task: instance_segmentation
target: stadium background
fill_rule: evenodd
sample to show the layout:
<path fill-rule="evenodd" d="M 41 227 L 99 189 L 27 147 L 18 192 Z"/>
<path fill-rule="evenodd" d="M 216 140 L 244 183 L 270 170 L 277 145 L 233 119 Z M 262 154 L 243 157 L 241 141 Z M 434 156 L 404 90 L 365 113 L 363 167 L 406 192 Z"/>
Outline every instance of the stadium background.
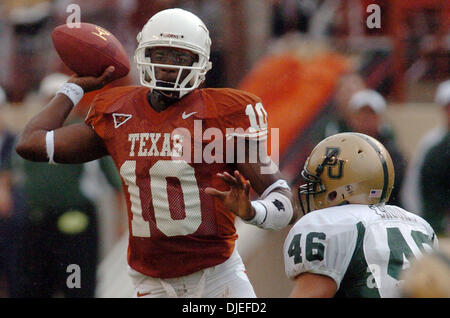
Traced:
<path fill-rule="evenodd" d="M 416 154 L 421 138 L 434 128 L 445 124 L 445 118 L 434 102 L 434 96 L 438 83 L 450 78 L 450 6 L 447 0 L 418 0 L 414 1 L 362 0 L 204 0 L 180 1 L 108 0 L 87 1 L 5 0 L 0 3 L 0 84 L 5 94 L 0 113 L 1 125 L 14 133 L 20 133 L 26 122 L 43 105 L 44 95 L 42 81 L 55 73 L 71 74 L 61 63 L 52 46 L 50 34 L 55 26 L 65 23 L 71 12 L 66 11 L 68 4 L 75 3 L 81 7 L 81 21 L 100 25 L 112 32 L 123 44 L 129 54 L 131 63 L 136 43 L 135 36 L 150 16 L 160 10 L 172 7 L 181 7 L 196 13 L 209 28 L 213 42 L 211 57 L 214 68 L 208 73 L 206 85 L 214 87 L 235 87 L 254 92 L 262 98 L 269 115 L 269 128 L 281 128 L 279 138 L 280 169 L 293 186 L 299 183 L 298 174 L 308 153 L 319 139 L 322 122 L 348 101 L 349 95 L 362 84 L 383 94 L 389 103 L 383 119 L 392 126 L 398 147 L 409 163 Z M 126 271 L 126 217 L 124 209 L 113 204 L 114 193 L 106 182 L 101 179 L 94 187 L 97 191 L 95 200 L 99 207 L 100 245 L 97 297 L 130 297 L 132 289 Z M 285 277 L 281 248 L 288 229 L 278 232 L 263 231 L 237 221 L 239 237 L 238 246 L 257 295 L 261 297 L 287 297 L 291 284 Z M 371 13 L 366 11 L 369 4 L 377 4 L 381 9 L 380 28 L 368 28 L 366 22 Z M 89 93 L 73 111 L 83 117 L 95 93 Z M 137 83 L 135 66 L 133 62 L 131 73 L 125 78 L 110 85 L 124 85 Z M 3 291 L 0 296 L 8 297 Z"/>

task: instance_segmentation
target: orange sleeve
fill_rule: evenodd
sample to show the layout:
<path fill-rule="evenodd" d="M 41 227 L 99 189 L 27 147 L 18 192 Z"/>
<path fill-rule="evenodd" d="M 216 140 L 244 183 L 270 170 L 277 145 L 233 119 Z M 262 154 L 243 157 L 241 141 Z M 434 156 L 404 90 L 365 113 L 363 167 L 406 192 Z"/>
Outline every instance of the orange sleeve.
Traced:
<path fill-rule="evenodd" d="M 105 139 L 106 125 L 106 120 L 104 114 L 105 109 L 108 104 L 102 94 L 98 94 L 92 102 L 86 117 L 85 122 L 87 125 L 91 126 L 100 138 Z"/>
<path fill-rule="evenodd" d="M 238 137 L 243 137 L 251 139 L 264 140 L 267 136 L 267 114 L 260 98 L 253 94 L 244 91 L 232 89 L 221 89 L 218 94 L 215 94 L 214 98 L 218 112 L 220 125 L 223 132 L 226 136 L 228 138 L 235 136 Z"/>
<path fill-rule="evenodd" d="M 100 93 L 96 95 L 91 104 L 88 112 L 86 116 L 85 123 L 92 127 L 100 138 L 107 139 L 107 133 L 111 131 L 110 127 L 113 125 L 112 120 L 112 116 L 107 116 L 118 110 L 122 106 L 118 101 L 120 98 L 131 93 L 136 90 L 136 87 L 130 86 L 125 87 L 118 87 L 109 89 Z"/>

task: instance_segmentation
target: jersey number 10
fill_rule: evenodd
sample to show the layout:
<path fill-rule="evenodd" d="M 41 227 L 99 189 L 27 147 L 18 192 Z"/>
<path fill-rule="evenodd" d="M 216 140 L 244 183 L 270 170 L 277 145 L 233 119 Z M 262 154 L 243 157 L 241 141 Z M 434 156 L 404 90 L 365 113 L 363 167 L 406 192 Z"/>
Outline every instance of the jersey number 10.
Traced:
<path fill-rule="evenodd" d="M 194 168 L 182 160 L 159 160 L 149 169 L 149 176 L 150 188 L 152 195 L 152 204 L 154 211 L 155 219 L 155 223 L 158 229 L 167 236 L 187 235 L 195 232 L 201 224 L 202 220 L 199 189 L 196 180 Z M 131 234 L 135 237 L 151 237 L 149 221 L 144 219 L 142 207 L 140 190 L 136 182 L 136 161 L 132 160 L 124 161 L 120 169 L 120 174 L 124 180 L 127 186 L 131 205 L 132 218 L 131 223 Z M 167 188 L 167 177 L 173 177 L 179 180 L 185 204 L 185 218 L 175 220 L 171 216 L 169 205 L 170 203 Z"/>

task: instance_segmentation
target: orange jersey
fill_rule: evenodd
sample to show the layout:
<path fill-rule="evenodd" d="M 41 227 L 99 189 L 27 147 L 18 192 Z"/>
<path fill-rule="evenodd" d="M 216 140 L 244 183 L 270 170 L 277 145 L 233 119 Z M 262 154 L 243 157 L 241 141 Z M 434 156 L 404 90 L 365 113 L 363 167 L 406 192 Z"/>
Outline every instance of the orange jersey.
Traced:
<path fill-rule="evenodd" d="M 235 134 L 252 138 L 263 138 L 267 132 L 267 116 L 259 98 L 247 92 L 231 89 L 197 89 L 163 111 L 157 112 L 149 104 L 147 97 L 149 89 L 145 87 L 120 87 L 111 89 L 97 95 L 85 120 L 103 140 L 121 175 L 127 205 L 129 228 L 128 264 L 135 270 L 149 276 L 164 278 L 178 277 L 224 262 L 232 253 L 237 236 L 234 224 L 234 214 L 226 209 L 221 201 L 205 193 L 205 188 L 213 187 L 225 192 L 228 188 L 216 174 L 225 171 L 232 173 L 235 167 L 232 161 L 227 161 L 227 140 Z"/>

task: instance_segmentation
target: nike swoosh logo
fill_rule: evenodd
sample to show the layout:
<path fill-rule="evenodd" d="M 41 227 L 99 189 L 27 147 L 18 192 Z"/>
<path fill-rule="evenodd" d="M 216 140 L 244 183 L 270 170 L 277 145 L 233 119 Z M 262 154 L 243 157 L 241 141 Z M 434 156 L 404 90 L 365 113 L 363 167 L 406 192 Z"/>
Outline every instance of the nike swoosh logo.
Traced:
<path fill-rule="evenodd" d="M 184 111 L 182 114 L 182 118 L 185 119 L 186 119 L 196 113 L 198 112 L 192 112 L 188 114 L 187 115 Z"/>
<path fill-rule="evenodd" d="M 151 294 L 151 292 L 147 292 L 143 293 L 137 292 L 137 297 L 141 297 L 146 296 Z"/>

